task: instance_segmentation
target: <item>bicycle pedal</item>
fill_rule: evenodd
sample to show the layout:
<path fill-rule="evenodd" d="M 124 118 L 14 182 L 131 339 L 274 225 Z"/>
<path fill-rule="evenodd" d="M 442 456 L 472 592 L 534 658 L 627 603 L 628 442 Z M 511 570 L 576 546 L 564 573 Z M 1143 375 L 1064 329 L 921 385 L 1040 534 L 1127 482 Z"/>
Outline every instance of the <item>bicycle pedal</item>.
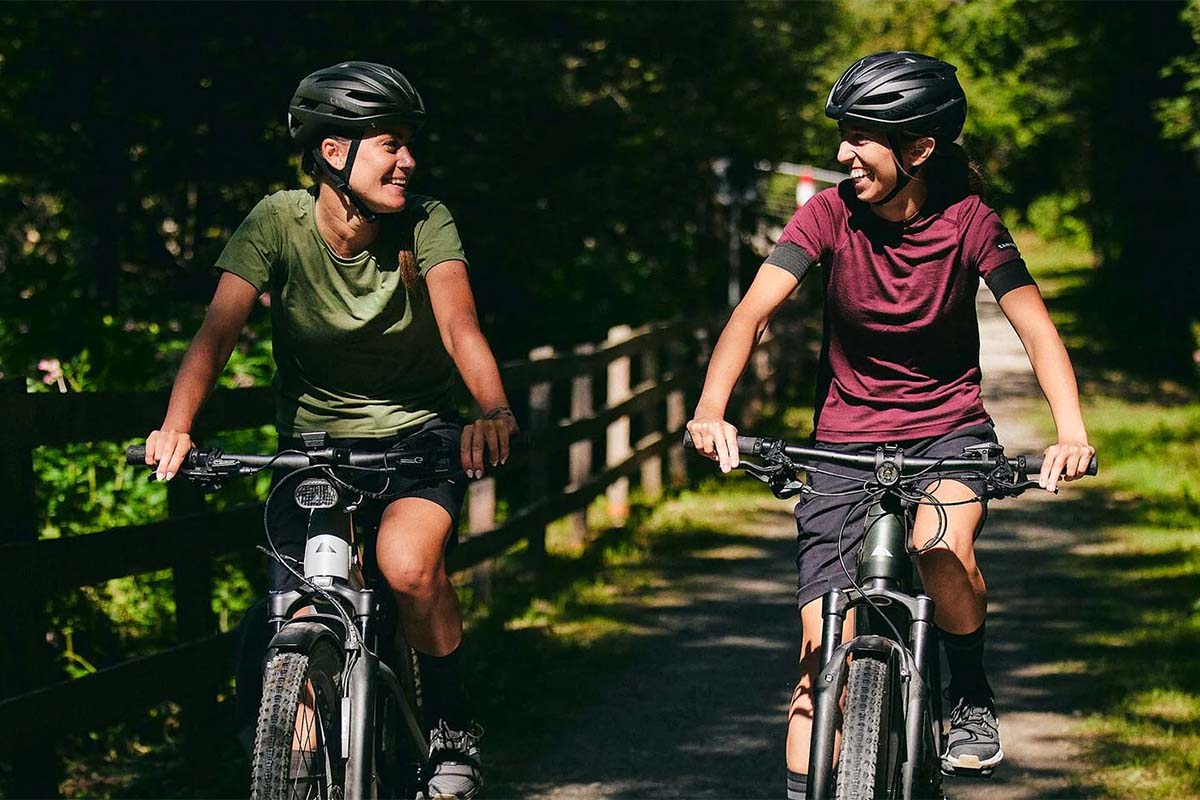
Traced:
<path fill-rule="evenodd" d="M 942 775 L 957 777 L 967 777 L 988 778 L 993 774 L 994 766 L 981 767 L 977 767 L 961 763 L 957 765 L 952 765 L 943 760 L 941 767 Z M 959 761 L 969 761 L 971 757 L 965 757 Z"/>

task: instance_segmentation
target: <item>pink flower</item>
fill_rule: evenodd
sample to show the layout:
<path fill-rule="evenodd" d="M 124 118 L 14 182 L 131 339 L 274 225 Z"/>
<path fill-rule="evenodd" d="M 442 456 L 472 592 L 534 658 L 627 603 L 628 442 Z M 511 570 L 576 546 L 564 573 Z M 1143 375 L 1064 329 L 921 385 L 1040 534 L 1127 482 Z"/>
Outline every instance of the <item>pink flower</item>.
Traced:
<path fill-rule="evenodd" d="M 63 378 L 60 361 L 55 358 L 53 359 L 43 359 L 38 362 L 37 368 L 46 373 L 42 379 L 44 384 L 49 385 L 61 382 Z"/>

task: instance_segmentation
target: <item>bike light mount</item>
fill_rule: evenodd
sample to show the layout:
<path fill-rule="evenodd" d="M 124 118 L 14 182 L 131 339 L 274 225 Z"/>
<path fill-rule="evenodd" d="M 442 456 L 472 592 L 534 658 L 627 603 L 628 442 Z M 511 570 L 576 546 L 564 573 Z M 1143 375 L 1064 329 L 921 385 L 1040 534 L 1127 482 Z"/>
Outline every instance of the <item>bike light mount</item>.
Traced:
<path fill-rule="evenodd" d="M 903 451 L 896 445 L 886 445 L 875 449 L 875 479 L 881 486 L 890 488 L 898 484 L 902 475 L 903 465 Z"/>

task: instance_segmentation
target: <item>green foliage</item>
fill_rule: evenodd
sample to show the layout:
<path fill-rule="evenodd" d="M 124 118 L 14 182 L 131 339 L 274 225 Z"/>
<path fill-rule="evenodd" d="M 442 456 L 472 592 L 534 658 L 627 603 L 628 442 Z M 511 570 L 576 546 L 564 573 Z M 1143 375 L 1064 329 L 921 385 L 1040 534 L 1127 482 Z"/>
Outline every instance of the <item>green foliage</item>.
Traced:
<path fill-rule="evenodd" d="M 1063 194 L 1046 194 L 1030 202 L 1026 213 L 1031 229 L 1045 240 L 1059 240 L 1080 247 L 1090 247 L 1090 232 L 1083 220 L 1086 199 L 1079 193 L 1067 193 Z"/>
<path fill-rule="evenodd" d="M 1158 117 L 1167 138 L 1180 141 L 1189 149 L 1195 151 L 1200 150 L 1200 0 L 1189 0 L 1182 13 L 1182 17 L 1189 26 L 1196 46 L 1189 52 L 1173 59 L 1163 70 L 1163 78 L 1182 80 L 1182 90 L 1179 95 L 1162 99 L 1157 104 Z"/>

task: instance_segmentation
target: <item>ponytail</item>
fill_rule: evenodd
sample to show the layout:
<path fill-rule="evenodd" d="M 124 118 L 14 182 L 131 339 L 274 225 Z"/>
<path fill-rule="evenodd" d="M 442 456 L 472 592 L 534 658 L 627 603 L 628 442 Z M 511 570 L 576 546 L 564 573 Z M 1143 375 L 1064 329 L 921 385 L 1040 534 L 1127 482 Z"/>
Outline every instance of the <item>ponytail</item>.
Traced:
<path fill-rule="evenodd" d="M 951 203 L 973 194 L 981 196 L 985 193 L 986 187 L 979 166 L 972 160 L 961 146 L 953 142 L 938 142 L 926 168 L 926 179 L 930 194 L 935 196 L 947 203 Z"/>

